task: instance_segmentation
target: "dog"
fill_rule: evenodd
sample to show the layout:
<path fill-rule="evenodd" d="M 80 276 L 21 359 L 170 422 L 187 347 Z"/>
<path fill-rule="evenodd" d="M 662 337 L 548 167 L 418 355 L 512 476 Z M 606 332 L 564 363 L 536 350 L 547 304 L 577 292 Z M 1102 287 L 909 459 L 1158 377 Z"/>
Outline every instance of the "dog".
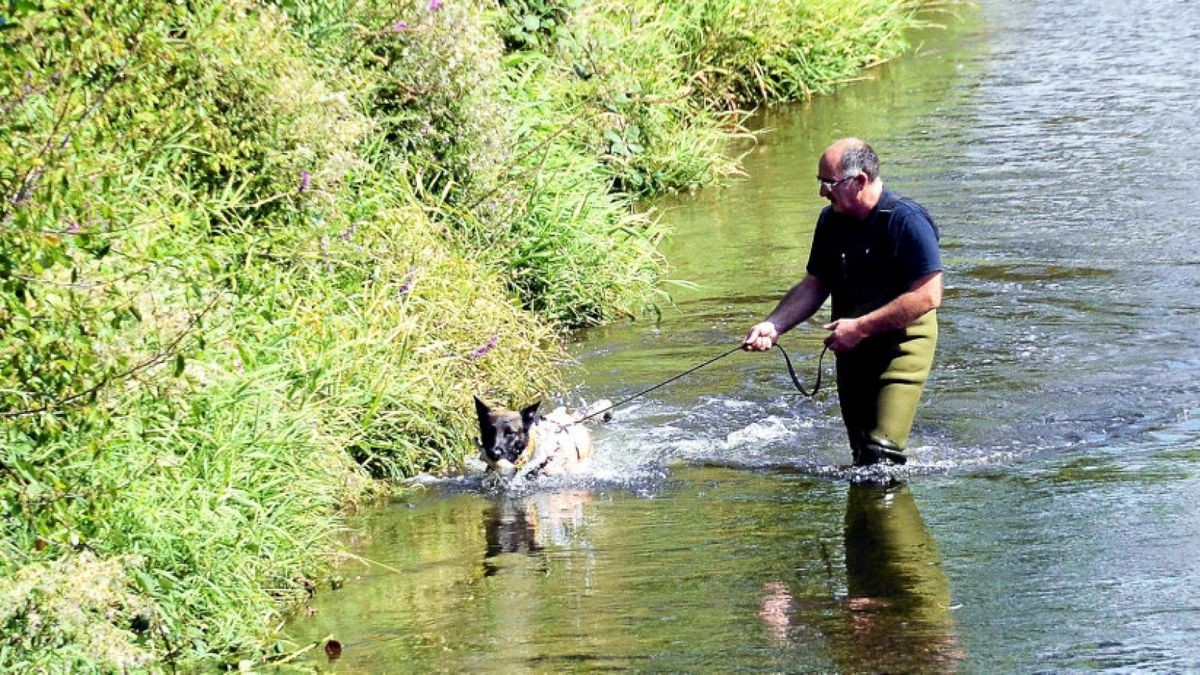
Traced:
<path fill-rule="evenodd" d="M 605 420 L 611 419 L 612 403 L 607 400 L 598 401 L 582 412 L 568 413 L 565 407 L 560 407 L 543 416 L 538 415 L 539 401 L 516 411 L 492 408 L 475 395 L 475 404 L 480 430 L 480 451 L 491 475 L 508 481 L 518 476 L 532 477 L 540 475 L 553 476 L 583 473 L 593 453 L 591 434 L 583 421 L 602 415 Z"/>

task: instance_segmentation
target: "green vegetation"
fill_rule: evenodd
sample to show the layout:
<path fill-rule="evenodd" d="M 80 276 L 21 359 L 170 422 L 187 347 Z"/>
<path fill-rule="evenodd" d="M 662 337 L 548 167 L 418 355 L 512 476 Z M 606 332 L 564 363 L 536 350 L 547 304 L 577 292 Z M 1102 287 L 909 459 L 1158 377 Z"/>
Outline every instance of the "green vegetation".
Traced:
<path fill-rule="evenodd" d="M 737 169 L 725 151 L 749 103 L 807 97 L 899 52 L 915 3 L 896 0 L 633 2 L 302 0 L 211 2 L 10 0 L 0 5 L 0 627 L 0 668 L 117 670 L 270 659 L 281 610 L 310 593 L 333 556 L 337 511 L 370 497 L 385 479 L 456 468 L 472 447 L 471 392 L 505 402 L 556 390 L 563 330 L 640 314 L 654 305 L 661 265 L 654 248 L 662 233 L 651 215 L 632 208 L 636 198 L 719 180 Z"/>

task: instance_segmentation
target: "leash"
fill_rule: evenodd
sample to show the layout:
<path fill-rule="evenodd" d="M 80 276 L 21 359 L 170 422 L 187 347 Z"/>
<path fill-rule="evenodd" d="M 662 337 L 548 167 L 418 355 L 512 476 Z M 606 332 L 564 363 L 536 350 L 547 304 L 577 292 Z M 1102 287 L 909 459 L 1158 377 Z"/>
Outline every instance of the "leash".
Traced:
<path fill-rule="evenodd" d="M 803 395 L 807 397 L 815 397 L 821 386 L 823 371 L 822 365 L 824 357 L 829 349 L 828 345 L 824 346 L 818 359 L 817 372 L 817 376 L 811 393 L 805 390 L 796 373 L 790 358 L 787 353 L 777 342 L 774 346 L 779 349 L 784 358 L 791 379 L 796 389 Z"/>
<path fill-rule="evenodd" d="M 675 381 L 743 349 L 743 345 L 739 345 L 698 365 L 684 371 L 666 380 L 579 419 L 580 423 L 597 416 L 610 412 L 616 408 Z M 821 352 L 818 361 L 816 381 L 811 392 L 805 389 L 798 378 L 789 355 L 777 341 L 774 346 L 783 355 L 789 375 L 795 388 L 805 397 L 814 397 L 821 387 L 823 358 L 830 347 L 825 346 Z"/>

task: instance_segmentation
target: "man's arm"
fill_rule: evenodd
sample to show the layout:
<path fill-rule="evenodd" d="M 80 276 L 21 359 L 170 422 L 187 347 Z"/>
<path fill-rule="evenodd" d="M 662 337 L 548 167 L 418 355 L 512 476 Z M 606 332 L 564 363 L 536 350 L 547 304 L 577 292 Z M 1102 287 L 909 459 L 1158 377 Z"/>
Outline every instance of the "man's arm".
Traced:
<path fill-rule="evenodd" d="M 779 336 L 813 315 L 821 306 L 829 294 L 817 277 L 809 274 L 789 291 L 766 319 L 752 327 L 743 344 L 745 349 L 751 351 L 766 351 L 773 347 Z"/>
<path fill-rule="evenodd" d="M 921 277 L 912 283 L 908 290 L 878 309 L 860 317 L 835 321 L 824 327 L 832 332 L 824 342 L 836 352 L 849 351 L 867 337 L 907 327 L 928 312 L 940 306 L 943 290 L 943 276 L 940 270 Z"/>

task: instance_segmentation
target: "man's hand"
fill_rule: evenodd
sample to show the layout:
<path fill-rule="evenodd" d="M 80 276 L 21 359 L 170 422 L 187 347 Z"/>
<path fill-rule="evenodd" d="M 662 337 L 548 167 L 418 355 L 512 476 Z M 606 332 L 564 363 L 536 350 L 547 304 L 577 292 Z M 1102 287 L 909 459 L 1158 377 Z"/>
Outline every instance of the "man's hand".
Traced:
<path fill-rule="evenodd" d="M 777 340 L 779 335 L 775 325 L 772 322 L 764 321 L 752 327 L 743 343 L 743 349 L 747 351 L 767 351 L 771 349 Z"/>
<path fill-rule="evenodd" d="M 867 335 L 857 319 L 840 319 L 824 326 L 825 329 L 831 331 L 830 335 L 825 339 L 824 344 L 836 352 L 845 352 L 851 350 L 859 344 Z"/>

